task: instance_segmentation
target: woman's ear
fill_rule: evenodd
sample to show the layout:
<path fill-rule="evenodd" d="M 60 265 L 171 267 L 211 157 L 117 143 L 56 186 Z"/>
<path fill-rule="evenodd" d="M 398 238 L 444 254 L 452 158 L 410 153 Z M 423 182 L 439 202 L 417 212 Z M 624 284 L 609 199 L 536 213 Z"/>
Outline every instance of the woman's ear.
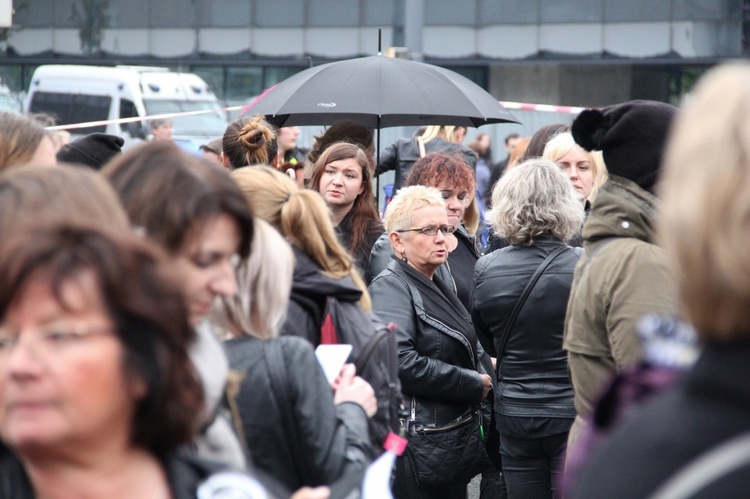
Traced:
<path fill-rule="evenodd" d="M 139 375 L 131 375 L 127 381 L 130 394 L 135 401 L 140 401 L 144 399 L 148 394 L 149 390 L 147 382 Z"/>
<path fill-rule="evenodd" d="M 404 253 L 404 247 L 402 234 L 394 231 L 394 232 L 389 233 L 389 241 L 394 251 L 400 258 Z"/>

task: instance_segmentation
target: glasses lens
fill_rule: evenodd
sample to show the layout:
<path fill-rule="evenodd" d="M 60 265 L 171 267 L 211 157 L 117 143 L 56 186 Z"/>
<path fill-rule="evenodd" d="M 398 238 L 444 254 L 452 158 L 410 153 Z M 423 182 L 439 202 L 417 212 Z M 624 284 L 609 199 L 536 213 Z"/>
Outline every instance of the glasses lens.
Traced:
<path fill-rule="evenodd" d="M 425 235 L 430 236 L 434 236 L 438 233 L 439 227 L 433 226 L 424 226 L 426 227 L 422 227 L 421 232 Z"/>
<path fill-rule="evenodd" d="M 451 234 L 455 231 L 455 227 L 451 225 L 444 225 L 440 227 L 440 231 L 444 234 Z"/>

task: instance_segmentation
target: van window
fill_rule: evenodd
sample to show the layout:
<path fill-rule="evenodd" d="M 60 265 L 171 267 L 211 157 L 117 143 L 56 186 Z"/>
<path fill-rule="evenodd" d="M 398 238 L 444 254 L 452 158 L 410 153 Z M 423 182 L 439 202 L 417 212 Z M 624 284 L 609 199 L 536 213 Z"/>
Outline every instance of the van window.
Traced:
<path fill-rule="evenodd" d="M 139 116 L 135 105 L 133 101 L 126 99 L 121 99 L 120 101 L 119 118 L 130 118 Z M 120 123 L 120 129 L 124 132 L 128 130 L 129 123 Z"/>
<path fill-rule="evenodd" d="M 29 113 L 46 113 L 52 115 L 55 119 L 57 124 L 62 125 L 104 120 L 108 120 L 111 101 L 111 97 L 104 96 L 48 92 L 35 92 L 32 97 L 29 108 Z M 95 126 L 71 130 L 72 134 L 80 135 L 98 132 L 106 133 L 106 125 Z"/>

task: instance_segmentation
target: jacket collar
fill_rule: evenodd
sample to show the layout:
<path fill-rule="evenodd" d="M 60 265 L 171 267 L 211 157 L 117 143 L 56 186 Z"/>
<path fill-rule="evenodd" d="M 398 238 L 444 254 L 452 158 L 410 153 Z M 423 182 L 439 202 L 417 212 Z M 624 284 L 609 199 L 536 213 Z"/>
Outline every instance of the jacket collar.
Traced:
<path fill-rule="evenodd" d="M 634 238 L 651 243 L 654 230 L 654 225 L 659 207 L 659 201 L 655 196 L 639 187 L 634 182 L 612 174 L 599 192 L 589 214 L 583 229 L 583 237 L 585 241 L 593 241 L 609 237 L 619 237 Z"/>

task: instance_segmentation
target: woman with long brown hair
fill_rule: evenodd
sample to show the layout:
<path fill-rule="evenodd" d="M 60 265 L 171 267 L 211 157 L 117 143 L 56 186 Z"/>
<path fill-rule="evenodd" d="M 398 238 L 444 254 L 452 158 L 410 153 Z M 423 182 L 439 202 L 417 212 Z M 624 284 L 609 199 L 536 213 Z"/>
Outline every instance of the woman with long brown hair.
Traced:
<path fill-rule="evenodd" d="M 332 145 L 323 152 L 315 163 L 311 180 L 311 188 L 322 195 L 331 211 L 333 224 L 342 243 L 354 258 L 366 282 L 370 281 L 369 268 L 369 256 L 375 242 L 383 232 L 383 226 L 376 210 L 372 192 L 372 176 L 367 156 L 359 146 L 344 142 L 340 142 Z"/>

